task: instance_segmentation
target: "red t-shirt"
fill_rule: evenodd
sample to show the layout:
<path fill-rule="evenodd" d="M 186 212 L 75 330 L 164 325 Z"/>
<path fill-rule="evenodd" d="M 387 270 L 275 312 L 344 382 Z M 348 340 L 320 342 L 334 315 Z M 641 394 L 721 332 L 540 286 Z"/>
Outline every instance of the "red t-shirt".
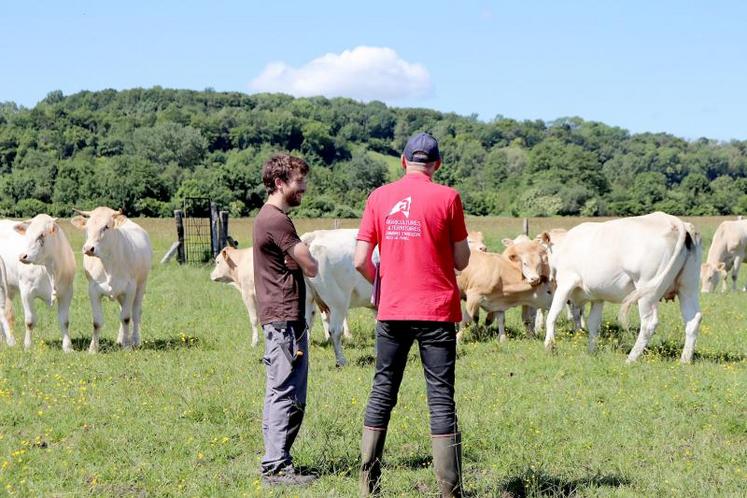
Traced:
<path fill-rule="evenodd" d="M 467 235 L 460 195 L 454 189 L 433 183 L 425 174 L 411 172 L 399 180 L 378 188 L 369 196 L 356 239 L 379 246 L 381 260 L 379 272 L 381 279 L 380 299 L 377 320 L 411 320 L 457 322 L 461 321 L 460 297 L 455 276 L 453 253 L 453 243 L 465 240 Z"/>

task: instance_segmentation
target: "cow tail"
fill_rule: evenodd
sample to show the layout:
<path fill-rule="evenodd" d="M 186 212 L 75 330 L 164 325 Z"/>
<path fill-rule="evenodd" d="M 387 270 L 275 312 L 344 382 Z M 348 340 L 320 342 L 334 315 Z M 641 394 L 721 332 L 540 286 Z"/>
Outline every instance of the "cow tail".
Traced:
<path fill-rule="evenodd" d="M 690 251 L 696 244 L 684 223 L 678 220 L 677 228 L 679 233 L 676 245 L 671 258 L 666 267 L 650 285 L 636 289 L 623 299 L 618 316 L 618 320 L 626 329 L 629 325 L 628 316 L 631 307 L 642 298 L 652 296 L 657 296 L 656 302 L 661 298 L 675 279 L 681 268 L 675 265 L 684 251 Z"/>

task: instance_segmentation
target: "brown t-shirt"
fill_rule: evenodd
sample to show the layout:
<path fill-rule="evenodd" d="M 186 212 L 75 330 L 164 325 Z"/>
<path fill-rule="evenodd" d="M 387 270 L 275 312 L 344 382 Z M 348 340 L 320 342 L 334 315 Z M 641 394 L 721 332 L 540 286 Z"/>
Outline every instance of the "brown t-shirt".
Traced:
<path fill-rule="evenodd" d="M 254 221 L 253 236 L 254 280 L 260 321 L 262 325 L 276 321 L 305 320 L 305 286 L 302 270 L 288 252 L 301 241 L 291 220 L 282 210 L 270 204 L 264 204 Z"/>

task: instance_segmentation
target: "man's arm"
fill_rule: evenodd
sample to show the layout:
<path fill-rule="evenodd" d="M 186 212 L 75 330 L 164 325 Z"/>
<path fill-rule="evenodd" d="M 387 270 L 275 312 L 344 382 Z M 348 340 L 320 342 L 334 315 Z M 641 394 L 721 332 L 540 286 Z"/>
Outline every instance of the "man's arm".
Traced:
<path fill-rule="evenodd" d="M 368 282 L 374 284 L 375 268 L 371 260 L 371 257 L 375 246 L 369 242 L 358 240 L 356 244 L 354 256 L 354 265 L 356 269 Z"/>
<path fill-rule="evenodd" d="M 470 250 L 467 239 L 457 242 L 453 242 L 454 268 L 459 271 L 464 270 L 467 266 L 469 262 L 470 256 Z"/>
<path fill-rule="evenodd" d="M 303 242 L 299 242 L 292 247 L 288 252 L 288 253 L 301 268 L 305 276 L 312 278 L 318 274 L 318 264 L 314 257 L 311 254 L 307 245 Z"/>

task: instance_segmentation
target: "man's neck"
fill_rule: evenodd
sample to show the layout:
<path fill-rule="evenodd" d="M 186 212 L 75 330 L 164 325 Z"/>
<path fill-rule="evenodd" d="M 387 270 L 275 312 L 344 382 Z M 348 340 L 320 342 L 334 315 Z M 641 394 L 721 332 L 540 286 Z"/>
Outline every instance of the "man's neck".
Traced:
<path fill-rule="evenodd" d="M 276 192 L 268 196 L 267 204 L 270 204 L 280 209 L 285 213 L 289 212 L 290 207 L 285 200 L 282 194 L 278 190 Z"/>
<path fill-rule="evenodd" d="M 408 166 L 404 172 L 408 175 L 415 175 L 424 176 L 428 178 L 432 178 L 434 172 L 428 168 L 416 167 Z"/>

